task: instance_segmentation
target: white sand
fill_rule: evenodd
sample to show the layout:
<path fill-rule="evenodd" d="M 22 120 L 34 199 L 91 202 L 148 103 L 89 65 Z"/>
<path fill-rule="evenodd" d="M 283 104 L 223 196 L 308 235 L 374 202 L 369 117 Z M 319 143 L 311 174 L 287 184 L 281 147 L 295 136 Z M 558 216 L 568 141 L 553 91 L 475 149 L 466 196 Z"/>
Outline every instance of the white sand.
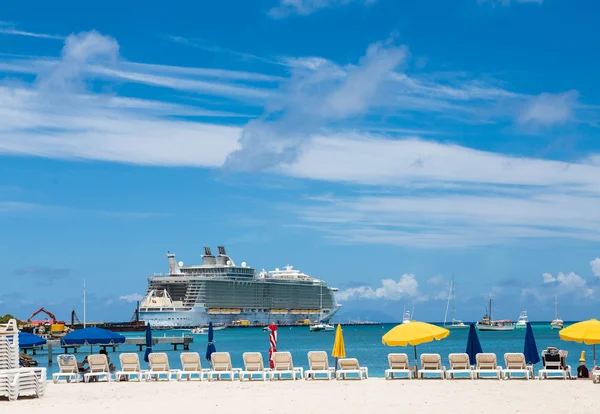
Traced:
<path fill-rule="evenodd" d="M 11 403 L 0 399 L 0 412 L 19 414 L 42 413 L 46 414 L 63 413 L 144 413 L 229 413 L 242 414 L 265 413 L 369 413 L 501 413 L 551 413 L 600 412 L 600 385 L 585 380 L 569 381 L 559 380 L 531 381 L 465 380 L 405 380 L 387 381 L 378 377 L 362 381 L 326 381 L 232 382 L 192 382 L 128 383 L 48 384 L 46 395 L 40 399 L 22 399 Z"/>

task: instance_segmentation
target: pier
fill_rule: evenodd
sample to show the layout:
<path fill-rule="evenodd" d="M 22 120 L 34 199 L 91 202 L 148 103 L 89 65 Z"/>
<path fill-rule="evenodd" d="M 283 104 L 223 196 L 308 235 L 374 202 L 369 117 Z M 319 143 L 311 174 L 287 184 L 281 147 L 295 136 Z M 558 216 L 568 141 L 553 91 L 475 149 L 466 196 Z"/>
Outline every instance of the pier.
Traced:
<path fill-rule="evenodd" d="M 193 337 L 191 336 L 169 337 L 166 336 L 162 337 L 153 337 L 152 346 L 168 344 L 172 345 L 174 350 L 177 350 L 180 345 L 185 350 L 189 350 L 189 346 L 193 341 Z M 77 353 L 78 349 L 82 347 L 88 349 L 88 345 L 79 345 L 75 346 L 71 345 L 67 346 L 62 346 L 60 339 L 47 340 L 46 346 L 48 351 L 48 365 L 52 365 L 53 353 L 53 349 L 54 347 L 63 349 L 64 353 L 68 353 L 71 349 L 73 353 Z M 119 345 L 136 345 L 141 353 L 146 344 L 146 340 L 145 337 L 127 337 L 124 344 L 106 345 L 95 345 L 104 350 L 111 348 L 114 353 Z M 37 348 L 33 348 L 33 353 L 35 354 Z"/>

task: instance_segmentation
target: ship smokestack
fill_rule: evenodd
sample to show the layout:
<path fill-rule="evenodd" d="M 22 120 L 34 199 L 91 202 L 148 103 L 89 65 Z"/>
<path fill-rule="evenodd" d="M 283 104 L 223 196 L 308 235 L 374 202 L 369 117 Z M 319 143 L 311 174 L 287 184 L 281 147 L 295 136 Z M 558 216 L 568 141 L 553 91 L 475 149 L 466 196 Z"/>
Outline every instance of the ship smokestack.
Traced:
<path fill-rule="evenodd" d="M 181 272 L 178 264 L 175 259 L 175 254 L 171 254 L 170 251 L 167 255 L 169 263 L 170 274 L 181 274 Z"/>
<path fill-rule="evenodd" d="M 203 265 L 214 265 L 218 262 L 216 262 L 216 258 L 212 253 L 210 247 L 204 247 L 204 251 L 205 253 L 203 256 Z"/>

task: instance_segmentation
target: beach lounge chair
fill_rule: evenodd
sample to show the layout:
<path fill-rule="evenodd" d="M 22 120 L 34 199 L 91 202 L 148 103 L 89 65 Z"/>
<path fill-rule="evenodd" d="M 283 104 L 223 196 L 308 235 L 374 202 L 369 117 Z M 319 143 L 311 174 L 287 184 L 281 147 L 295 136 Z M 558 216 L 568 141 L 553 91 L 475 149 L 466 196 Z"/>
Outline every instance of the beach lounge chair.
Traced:
<path fill-rule="evenodd" d="M 267 381 L 267 377 L 270 373 L 271 369 L 264 367 L 263 358 L 261 352 L 244 352 L 243 355 L 244 366 L 244 370 L 239 373 L 240 382 L 247 376 L 250 381 L 256 376 L 260 376 L 263 381 Z"/>
<path fill-rule="evenodd" d="M 232 367 L 231 358 L 229 352 L 213 352 L 211 355 L 211 370 L 208 371 L 208 379 L 213 381 L 213 377 L 216 376 L 217 380 L 221 380 L 223 374 L 228 375 L 230 380 L 234 381 L 236 376 L 240 373 L 241 369 Z"/>
<path fill-rule="evenodd" d="M 172 380 L 173 375 L 177 376 L 180 370 L 171 370 L 168 360 L 168 357 L 166 353 L 157 353 L 153 352 L 148 355 L 149 362 L 148 363 L 148 370 L 146 373 L 146 379 L 148 380 L 153 379 L 157 381 L 164 377 L 168 382 Z"/>
<path fill-rule="evenodd" d="M 202 368 L 200 355 L 196 352 L 184 352 L 180 354 L 180 357 L 182 368 L 177 374 L 177 380 L 180 381 L 185 377 L 186 380 L 190 380 L 193 379 L 193 376 L 198 376 L 198 380 L 202 381 L 206 378 L 208 378 L 208 372 L 211 370 L 207 368 Z"/>
<path fill-rule="evenodd" d="M 410 369 L 408 356 L 404 353 L 389 353 L 388 356 L 389 369 L 385 370 L 384 376 L 386 380 L 393 379 L 406 379 L 404 378 L 412 379 L 412 370 Z M 396 377 L 396 374 L 406 374 L 406 376 Z"/>
<path fill-rule="evenodd" d="M 272 354 L 273 368 L 271 371 L 271 379 L 284 379 L 283 376 L 285 374 L 290 374 L 292 379 L 295 381 L 299 375 L 301 380 L 303 376 L 303 369 L 300 367 L 294 367 L 291 352 L 275 352 Z"/>
<path fill-rule="evenodd" d="M 543 351 L 542 352 L 542 360 L 544 368 L 539 371 L 539 379 L 558 378 L 562 378 L 564 379 L 571 378 L 571 367 L 566 364 L 567 351 L 563 351 L 553 347 L 550 347 Z M 558 374 L 560 375 L 553 375 Z"/>
<path fill-rule="evenodd" d="M 450 368 L 446 372 L 446 378 L 451 379 L 456 379 L 456 374 L 467 374 L 469 379 L 473 379 L 474 372 L 471 368 L 468 354 L 464 353 L 453 353 L 448 355 L 449 364 Z"/>
<path fill-rule="evenodd" d="M 526 363 L 525 357 L 523 353 L 505 353 L 504 355 L 505 367 L 503 372 L 505 380 L 515 378 L 511 375 L 516 374 L 523 374 L 523 377 L 519 376 L 518 378 L 530 379 L 533 375 L 533 367 L 531 366 L 528 367 Z"/>
<path fill-rule="evenodd" d="M 80 378 L 77 361 L 75 355 L 66 354 L 62 354 L 57 356 L 57 360 L 58 364 L 59 372 L 52 374 L 53 383 L 57 384 L 62 377 L 68 382 L 74 381 L 75 382 L 79 382 L 79 378 Z"/>
<path fill-rule="evenodd" d="M 0 370 L 0 397 L 6 397 L 11 401 L 17 400 L 20 396 L 34 396 L 39 397 L 44 396 L 46 384 L 46 368 L 19 368 L 13 369 Z"/>
<path fill-rule="evenodd" d="M 107 357 L 105 354 L 91 354 L 87 358 L 89 369 L 84 375 L 84 381 L 87 382 L 94 376 L 98 381 L 103 376 L 107 382 L 111 382 L 112 380 Z"/>
<path fill-rule="evenodd" d="M 329 367 L 328 354 L 324 351 L 309 351 L 308 354 L 308 359 L 309 369 L 305 371 L 305 379 L 308 380 L 315 379 L 319 379 L 318 375 L 322 374 L 326 376 L 321 379 L 331 380 L 335 375 L 335 367 Z"/>
<path fill-rule="evenodd" d="M 358 360 L 355 358 L 343 358 L 338 360 L 338 370 L 336 373 L 336 379 L 341 380 L 346 380 L 348 374 L 357 374 L 359 380 L 366 379 L 368 378 L 368 367 L 360 367 Z"/>
<path fill-rule="evenodd" d="M 476 355 L 476 370 L 475 372 L 476 378 L 482 379 L 491 378 L 498 379 L 502 379 L 502 367 L 497 364 L 497 359 L 495 354 L 491 353 L 480 353 Z M 482 374 L 493 374 L 491 375 L 482 376 Z"/>
<path fill-rule="evenodd" d="M 445 374 L 446 368 L 442 365 L 441 358 L 440 354 L 429 354 L 425 353 L 420 355 L 421 368 L 418 372 L 418 377 L 422 379 L 425 378 L 425 373 L 432 374 L 438 374 L 440 379 L 445 379 Z"/>
<path fill-rule="evenodd" d="M 119 355 L 121 370 L 116 372 L 115 375 L 116 381 L 120 381 L 122 378 L 126 378 L 129 381 L 131 381 L 132 377 L 136 377 L 141 382 L 144 378 L 144 373 L 141 369 L 138 354 L 134 353 L 123 353 Z"/>

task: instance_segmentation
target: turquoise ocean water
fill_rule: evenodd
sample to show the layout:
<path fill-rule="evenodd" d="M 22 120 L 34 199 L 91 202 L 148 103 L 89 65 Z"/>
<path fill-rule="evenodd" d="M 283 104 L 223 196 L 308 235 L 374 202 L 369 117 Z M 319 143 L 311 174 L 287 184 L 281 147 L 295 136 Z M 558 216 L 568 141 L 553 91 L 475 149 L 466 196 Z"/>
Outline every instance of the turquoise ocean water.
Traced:
<path fill-rule="evenodd" d="M 387 366 L 387 354 L 391 352 L 406 352 L 412 360 L 413 347 L 387 347 L 381 343 L 381 337 L 396 324 L 384 324 L 379 326 L 344 326 L 343 330 L 347 356 L 359 358 L 360 364 L 369 367 L 370 377 L 382 377 Z M 295 365 L 307 368 L 307 352 L 311 350 L 323 350 L 330 354 L 332 349 L 335 332 L 309 332 L 308 327 L 285 327 L 278 330 L 278 351 L 291 351 Z M 234 328 L 215 332 L 215 343 L 217 350 L 230 353 L 234 367 L 243 367 L 242 353 L 249 351 L 263 352 L 263 357 L 267 362 L 269 344 L 268 333 L 258 328 Z M 570 351 L 566 362 L 574 368 L 577 367 L 581 351 L 585 349 L 588 369 L 593 366 L 592 346 L 561 341 L 557 330 L 551 330 L 548 323 L 532 323 L 539 352 L 549 346 L 553 346 Z M 517 330 L 509 332 L 478 332 L 483 351 L 496 353 L 500 366 L 504 364 L 503 355 L 507 352 L 523 352 L 525 329 Z M 438 353 L 442 355 L 443 363 L 448 366 L 447 355 L 454 352 L 465 352 L 467 340 L 468 329 L 452 332 L 448 338 L 417 346 L 418 353 Z M 193 336 L 194 340 L 189 350 L 199 352 L 203 357 L 207 344 L 207 335 L 191 335 L 190 331 L 172 330 L 153 331 L 154 336 Z M 180 368 L 179 354 L 181 350 L 173 351 L 171 345 L 160 345 L 155 347 L 154 352 L 167 352 L 172 368 Z M 120 345 L 117 352 L 108 351 L 112 361 L 118 366 L 118 352 L 136 352 L 140 355 L 142 369 L 146 368 L 143 358 L 144 352 L 137 352 L 138 347 L 133 345 Z M 48 367 L 46 349 L 37 352 L 35 359 L 39 362 L 39 366 Z M 49 367 L 49 375 L 57 371 L 56 356 L 62 352 L 62 348 L 53 348 L 53 365 Z M 81 347 L 77 355 L 80 361 L 89 352 L 89 347 Z M 143 333 L 123 333 L 129 337 L 143 337 Z M 100 349 L 94 346 L 94 354 Z M 536 370 L 541 367 L 541 363 L 536 365 Z M 333 365 L 333 358 L 329 361 Z M 204 366 L 209 367 L 205 361 Z"/>

